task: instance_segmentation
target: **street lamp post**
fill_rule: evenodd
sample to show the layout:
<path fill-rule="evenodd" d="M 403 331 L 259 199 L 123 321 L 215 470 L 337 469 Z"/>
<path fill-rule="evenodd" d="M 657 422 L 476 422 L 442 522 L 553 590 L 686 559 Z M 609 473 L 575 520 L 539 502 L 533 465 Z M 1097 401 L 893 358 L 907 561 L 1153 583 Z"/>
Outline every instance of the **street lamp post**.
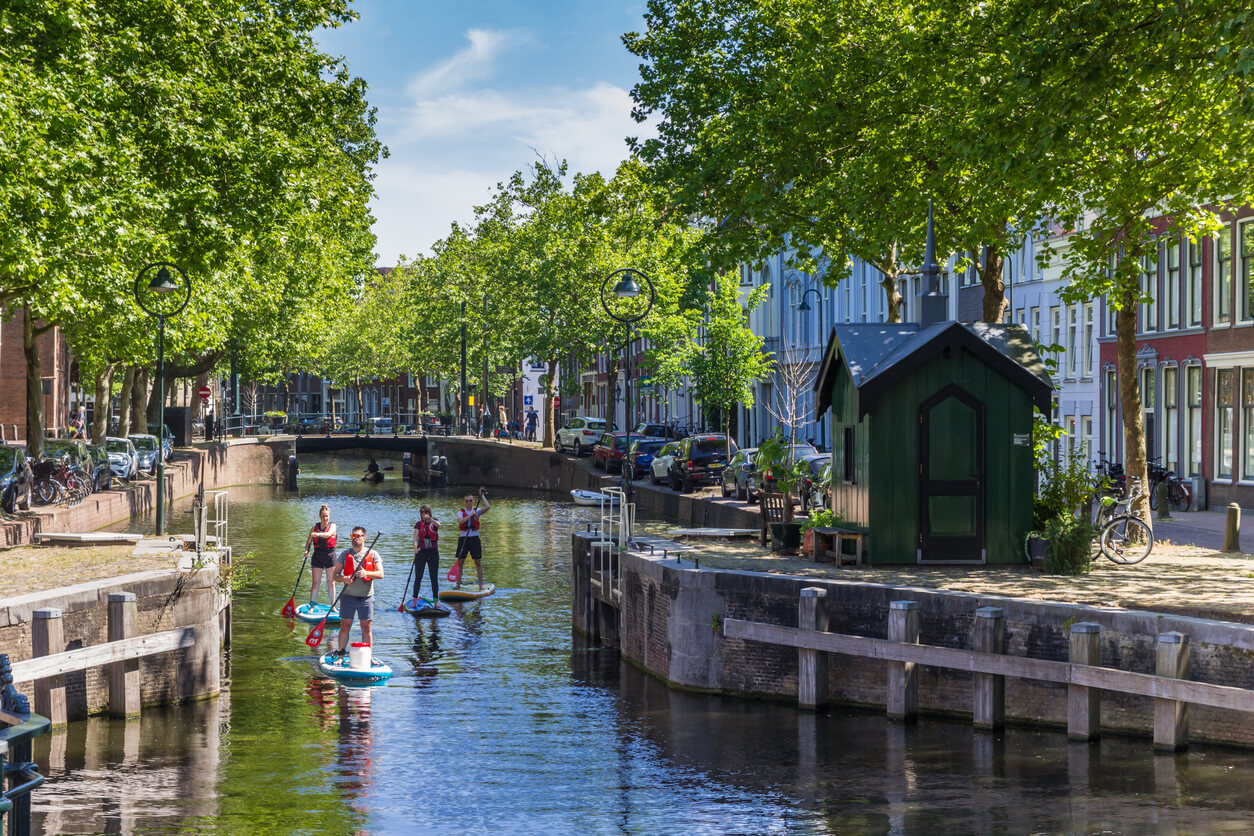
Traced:
<path fill-rule="evenodd" d="M 176 265 L 166 262 L 156 262 L 146 266 L 139 272 L 134 285 L 134 296 L 139 307 L 158 321 L 158 352 L 157 375 L 154 393 L 163 408 L 164 404 L 164 336 L 166 320 L 180 313 L 188 303 L 190 296 L 190 282 L 184 271 Z M 156 474 L 155 529 L 157 537 L 165 535 L 164 502 L 165 483 L 164 476 L 164 438 L 165 432 L 164 413 L 162 408 L 158 415 L 158 448 L 156 458 Z M 183 278 L 181 287 L 173 278 L 171 267 Z M 153 276 L 147 284 L 143 281 L 151 272 Z"/>
<path fill-rule="evenodd" d="M 623 268 L 608 275 L 603 282 L 600 295 L 603 308 L 611 318 L 625 325 L 627 333 L 625 369 L 625 421 L 626 427 L 624 464 L 622 469 L 624 489 L 628 503 L 632 500 L 632 472 L 635 466 L 630 457 L 630 441 L 632 432 L 631 375 L 631 358 L 632 326 L 646 317 L 655 301 L 655 292 L 650 278 L 643 272 L 634 268 Z M 636 300 L 641 297 L 642 289 L 634 277 L 642 279 L 647 293 L 642 302 Z M 618 278 L 610 292 L 611 283 Z"/>
<path fill-rule="evenodd" d="M 467 435 L 467 412 L 468 408 L 467 399 L 467 373 L 466 366 L 467 358 L 466 335 L 466 303 L 464 299 L 461 303 L 461 352 L 460 407 L 461 435 Z"/>

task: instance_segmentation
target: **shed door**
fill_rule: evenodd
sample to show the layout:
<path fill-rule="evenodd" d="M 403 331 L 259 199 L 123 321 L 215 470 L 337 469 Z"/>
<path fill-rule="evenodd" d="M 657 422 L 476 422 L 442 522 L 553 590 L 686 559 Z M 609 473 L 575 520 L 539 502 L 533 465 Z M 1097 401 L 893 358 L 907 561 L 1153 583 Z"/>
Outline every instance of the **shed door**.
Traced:
<path fill-rule="evenodd" d="M 957 385 L 950 385 L 928 399 L 920 406 L 919 471 L 919 562 L 983 562 L 985 541 L 984 518 L 984 476 L 985 408 L 983 403 Z"/>

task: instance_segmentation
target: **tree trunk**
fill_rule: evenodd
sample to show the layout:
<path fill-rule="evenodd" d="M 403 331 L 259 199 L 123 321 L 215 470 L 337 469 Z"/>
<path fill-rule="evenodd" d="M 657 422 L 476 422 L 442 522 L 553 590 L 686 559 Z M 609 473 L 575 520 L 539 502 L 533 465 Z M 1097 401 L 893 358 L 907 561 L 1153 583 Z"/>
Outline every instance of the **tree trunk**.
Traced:
<path fill-rule="evenodd" d="M 37 342 L 38 333 L 35 327 L 34 318 L 29 305 L 23 305 L 23 350 L 26 363 L 27 397 L 26 410 L 26 427 L 27 455 L 37 459 L 43 455 L 43 401 L 41 365 Z"/>
<path fill-rule="evenodd" d="M 886 294 L 887 316 L 886 322 L 897 323 L 901 322 L 901 310 L 903 298 L 897 284 L 899 273 L 899 267 L 897 263 L 897 246 L 894 242 L 879 263 L 874 266 L 882 273 L 881 286 Z"/>
<path fill-rule="evenodd" d="M 92 444 L 102 446 L 107 435 L 111 406 L 111 387 L 113 372 L 117 364 L 109 363 L 95 377 L 95 406 L 92 430 Z"/>
<path fill-rule="evenodd" d="M 1129 487 L 1133 478 L 1139 478 L 1143 493 L 1136 503 L 1143 521 L 1152 528 L 1152 518 L 1149 505 L 1146 450 L 1141 397 L 1139 389 L 1136 362 L 1136 344 L 1137 300 L 1140 292 L 1125 287 L 1121 293 L 1122 306 L 1116 313 L 1117 360 L 1124 433 L 1124 465 Z"/>
<path fill-rule="evenodd" d="M 557 361 L 554 357 L 547 361 L 547 373 L 544 385 L 544 402 L 542 406 L 544 418 L 544 425 L 542 447 L 552 448 L 554 444 L 556 411 L 554 405 L 554 382 L 557 371 Z"/>
<path fill-rule="evenodd" d="M 984 290 L 982 309 L 982 317 L 984 322 L 992 324 L 1002 323 L 1006 306 L 1005 289 L 1003 274 L 1004 256 L 998 247 L 989 245 L 983 248 L 983 258 L 976 258 L 974 262 Z"/>
<path fill-rule="evenodd" d="M 149 371 L 143 366 L 136 368 L 135 378 L 131 394 L 131 425 L 129 433 L 146 434 L 147 407 L 149 398 Z"/>
<path fill-rule="evenodd" d="M 118 435 L 125 436 L 130 432 L 131 413 L 131 405 L 135 379 L 138 367 L 128 365 L 125 369 L 119 401 L 119 408 Z"/>

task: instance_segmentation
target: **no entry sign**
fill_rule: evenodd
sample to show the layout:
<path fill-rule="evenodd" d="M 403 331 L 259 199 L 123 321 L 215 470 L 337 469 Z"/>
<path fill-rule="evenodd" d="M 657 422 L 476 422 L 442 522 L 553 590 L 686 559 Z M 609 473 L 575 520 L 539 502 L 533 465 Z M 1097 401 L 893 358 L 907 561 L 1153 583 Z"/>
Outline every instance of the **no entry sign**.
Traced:
<path fill-rule="evenodd" d="M 212 389 L 207 385 L 199 387 L 197 393 L 201 399 L 207 400 L 212 397 Z"/>

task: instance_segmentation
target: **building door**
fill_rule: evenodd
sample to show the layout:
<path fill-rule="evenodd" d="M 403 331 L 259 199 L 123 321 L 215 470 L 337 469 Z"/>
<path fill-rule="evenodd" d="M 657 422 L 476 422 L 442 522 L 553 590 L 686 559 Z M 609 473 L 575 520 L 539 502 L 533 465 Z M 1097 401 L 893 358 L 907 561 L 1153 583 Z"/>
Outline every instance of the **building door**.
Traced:
<path fill-rule="evenodd" d="M 983 403 L 957 385 L 949 385 L 922 403 L 919 412 L 919 562 L 985 562 L 984 482 L 985 408 Z"/>

